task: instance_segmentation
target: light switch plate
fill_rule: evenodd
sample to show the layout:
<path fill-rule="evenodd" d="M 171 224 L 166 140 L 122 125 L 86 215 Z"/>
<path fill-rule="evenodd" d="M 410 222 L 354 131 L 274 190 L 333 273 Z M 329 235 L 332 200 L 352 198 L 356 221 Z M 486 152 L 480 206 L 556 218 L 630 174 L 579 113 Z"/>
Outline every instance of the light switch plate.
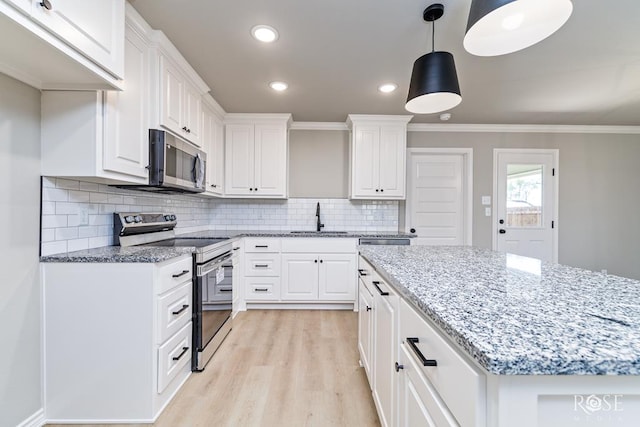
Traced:
<path fill-rule="evenodd" d="M 487 206 L 489 206 L 491 203 L 491 196 L 482 196 L 482 205 Z"/>
<path fill-rule="evenodd" d="M 490 217 L 491 215 L 491 209 L 490 207 L 486 207 L 485 210 L 485 216 Z"/>

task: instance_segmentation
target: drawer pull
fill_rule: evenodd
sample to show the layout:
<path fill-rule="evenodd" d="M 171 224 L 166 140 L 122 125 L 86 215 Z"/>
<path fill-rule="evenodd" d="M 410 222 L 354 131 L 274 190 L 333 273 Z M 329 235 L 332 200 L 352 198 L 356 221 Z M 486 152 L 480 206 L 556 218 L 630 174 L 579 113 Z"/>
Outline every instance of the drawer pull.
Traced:
<path fill-rule="evenodd" d="M 416 345 L 419 341 L 419 338 L 408 337 L 406 340 L 411 348 L 422 364 L 424 366 L 437 366 L 437 361 L 433 359 L 427 359 Z"/>
<path fill-rule="evenodd" d="M 189 349 L 189 347 L 184 347 L 183 346 L 182 351 L 178 356 L 171 358 L 175 361 L 180 360 L 186 353 Z"/>
<path fill-rule="evenodd" d="M 362 269 L 358 269 L 359 275 L 362 276 L 367 276 L 366 271 L 367 270 Z"/>
<path fill-rule="evenodd" d="M 268 264 L 255 264 L 254 267 L 257 268 L 268 268 Z"/>
<path fill-rule="evenodd" d="M 380 282 L 378 281 L 372 281 L 373 284 L 376 288 L 380 294 L 380 295 L 384 296 L 388 296 L 389 294 L 389 292 L 382 291 L 382 290 L 379 286 Z"/>
<path fill-rule="evenodd" d="M 219 292 L 232 292 L 232 289 L 220 289 Z"/>
<path fill-rule="evenodd" d="M 266 288 L 254 288 L 254 291 L 257 292 L 268 292 L 268 289 Z"/>
<path fill-rule="evenodd" d="M 402 365 L 397 362 L 395 362 L 395 371 L 398 372 L 402 369 L 404 369 L 404 365 Z"/>
<path fill-rule="evenodd" d="M 178 315 L 185 311 L 189 306 L 188 304 L 184 304 L 181 309 L 177 311 L 173 311 L 172 314 L 174 315 Z"/>
<path fill-rule="evenodd" d="M 235 247 L 237 248 L 233 248 L 233 251 L 236 251 L 240 249 L 240 247 Z"/>
<path fill-rule="evenodd" d="M 181 273 L 175 274 L 172 275 L 173 278 L 177 278 L 183 276 L 188 273 L 189 273 L 189 270 L 183 270 Z"/>
<path fill-rule="evenodd" d="M 268 248 L 268 245 L 255 245 L 255 248 Z"/>
<path fill-rule="evenodd" d="M 369 306 L 367 306 L 366 309 L 366 311 L 371 311 L 372 308 Z"/>

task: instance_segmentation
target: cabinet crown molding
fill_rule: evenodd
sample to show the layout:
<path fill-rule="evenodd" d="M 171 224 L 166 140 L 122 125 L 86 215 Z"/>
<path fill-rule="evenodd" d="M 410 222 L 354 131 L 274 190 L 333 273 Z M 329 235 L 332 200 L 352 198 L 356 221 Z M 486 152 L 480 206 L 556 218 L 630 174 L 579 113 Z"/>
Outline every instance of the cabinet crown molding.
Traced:
<path fill-rule="evenodd" d="M 348 127 L 351 128 L 355 122 L 356 123 L 369 122 L 379 124 L 390 124 L 388 123 L 402 124 L 406 125 L 413 117 L 413 115 L 376 115 L 354 114 L 349 114 L 346 122 Z"/>
<path fill-rule="evenodd" d="M 224 124 L 244 123 L 249 122 L 255 123 L 259 123 L 263 121 L 267 122 L 271 122 L 279 120 L 286 123 L 287 127 L 291 124 L 292 120 L 292 115 L 289 113 L 277 114 L 269 113 L 227 113 L 224 117 Z"/>

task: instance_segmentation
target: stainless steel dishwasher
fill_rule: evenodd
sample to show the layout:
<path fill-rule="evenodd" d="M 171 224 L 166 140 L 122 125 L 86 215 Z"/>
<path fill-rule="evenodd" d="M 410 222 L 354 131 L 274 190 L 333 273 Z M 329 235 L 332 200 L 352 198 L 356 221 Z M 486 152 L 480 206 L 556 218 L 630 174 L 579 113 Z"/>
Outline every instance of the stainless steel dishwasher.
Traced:
<path fill-rule="evenodd" d="M 411 238 L 400 238 L 392 237 L 390 238 L 359 238 L 359 245 L 411 245 Z"/>

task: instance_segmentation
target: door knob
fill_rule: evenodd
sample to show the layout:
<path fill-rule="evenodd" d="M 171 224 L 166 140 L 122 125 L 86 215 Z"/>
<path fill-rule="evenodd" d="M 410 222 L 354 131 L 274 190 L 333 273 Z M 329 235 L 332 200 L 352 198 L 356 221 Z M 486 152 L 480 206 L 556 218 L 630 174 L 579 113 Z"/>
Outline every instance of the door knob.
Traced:
<path fill-rule="evenodd" d="M 505 234 L 506 232 L 506 230 L 504 229 L 500 229 L 499 232 L 501 234 Z"/>

